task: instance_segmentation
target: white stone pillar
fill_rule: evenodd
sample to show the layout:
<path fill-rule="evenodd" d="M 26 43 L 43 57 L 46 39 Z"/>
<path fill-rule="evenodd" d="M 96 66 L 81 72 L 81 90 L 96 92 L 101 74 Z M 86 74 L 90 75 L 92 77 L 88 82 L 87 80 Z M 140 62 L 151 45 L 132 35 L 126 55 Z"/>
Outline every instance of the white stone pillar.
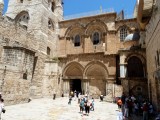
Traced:
<path fill-rule="evenodd" d="M 108 101 L 112 102 L 113 101 L 114 93 L 114 81 L 106 81 L 106 95 L 105 99 Z"/>
<path fill-rule="evenodd" d="M 89 88 L 89 80 L 87 80 L 86 85 L 86 92 L 89 96 L 90 91 Z"/>
<path fill-rule="evenodd" d="M 126 76 L 126 70 L 127 72 L 126 64 L 120 64 L 120 76 L 121 78 L 125 78 Z"/>
<path fill-rule="evenodd" d="M 70 91 L 69 88 L 70 88 L 69 84 L 69 80 L 64 80 L 63 87 L 64 92 L 64 96 L 68 96 Z"/>

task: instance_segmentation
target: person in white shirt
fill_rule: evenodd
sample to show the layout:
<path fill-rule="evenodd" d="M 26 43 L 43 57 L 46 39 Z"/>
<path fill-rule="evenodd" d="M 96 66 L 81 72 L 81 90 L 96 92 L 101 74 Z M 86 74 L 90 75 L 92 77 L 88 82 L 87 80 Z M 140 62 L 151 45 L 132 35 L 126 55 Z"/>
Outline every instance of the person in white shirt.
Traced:
<path fill-rule="evenodd" d="M 117 120 L 123 120 L 123 115 L 121 109 L 119 109 L 117 115 Z"/>
<path fill-rule="evenodd" d="M 4 100 L 2 99 L 0 99 L 0 120 L 1 120 L 1 116 L 2 112 L 5 113 L 4 102 Z"/>

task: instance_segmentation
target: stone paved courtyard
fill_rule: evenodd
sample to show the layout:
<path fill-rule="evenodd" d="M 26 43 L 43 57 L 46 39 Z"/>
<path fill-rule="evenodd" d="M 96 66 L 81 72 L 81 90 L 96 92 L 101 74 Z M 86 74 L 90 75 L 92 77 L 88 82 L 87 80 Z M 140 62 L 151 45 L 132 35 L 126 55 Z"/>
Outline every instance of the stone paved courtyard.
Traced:
<path fill-rule="evenodd" d="M 95 111 L 91 111 L 89 116 L 82 116 L 79 112 L 79 106 L 76 101 L 73 100 L 71 105 L 68 105 L 68 98 L 58 98 L 55 100 L 50 99 L 52 98 L 44 98 L 42 99 L 35 99 L 33 100 L 29 103 L 14 105 L 10 106 L 6 106 L 6 113 L 4 114 L 2 114 L 2 119 L 5 120 L 116 120 L 117 106 L 118 105 L 110 103 L 104 102 L 99 102 L 99 100 L 95 100 Z"/>

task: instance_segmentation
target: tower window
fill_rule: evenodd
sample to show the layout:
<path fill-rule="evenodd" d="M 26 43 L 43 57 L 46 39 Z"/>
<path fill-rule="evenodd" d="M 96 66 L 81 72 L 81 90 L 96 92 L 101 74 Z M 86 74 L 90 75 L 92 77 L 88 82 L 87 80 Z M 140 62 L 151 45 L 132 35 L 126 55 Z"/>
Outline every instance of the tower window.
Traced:
<path fill-rule="evenodd" d="M 78 35 L 76 35 L 74 41 L 74 45 L 75 47 L 80 46 L 80 36 Z"/>
<path fill-rule="evenodd" d="M 23 73 L 23 79 L 27 80 L 27 73 Z"/>
<path fill-rule="evenodd" d="M 126 40 L 125 39 L 127 36 L 127 28 L 126 27 L 122 27 L 120 30 L 120 41 Z"/>
<path fill-rule="evenodd" d="M 52 12 L 54 12 L 55 7 L 55 3 L 53 2 L 52 1 L 51 8 Z"/>
<path fill-rule="evenodd" d="M 98 32 L 95 32 L 93 35 L 93 45 L 96 45 L 100 43 L 100 36 Z"/>
<path fill-rule="evenodd" d="M 20 23 L 22 25 L 27 27 L 29 19 L 30 19 L 29 16 L 28 12 L 27 11 L 23 11 L 21 12 L 16 16 L 15 21 L 16 23 Z"/>
<path fill-rule="evenodd" d="M 54 30 L 54 26 L 51 20 L 49 18 L 48 23 L 48 28 L 52 30 Z"/>
<path fill-rule="evenodd" d="M 47 55 L 50 55 L 50 51 L 51 51 L 49 47 L 47 47 Z"/>

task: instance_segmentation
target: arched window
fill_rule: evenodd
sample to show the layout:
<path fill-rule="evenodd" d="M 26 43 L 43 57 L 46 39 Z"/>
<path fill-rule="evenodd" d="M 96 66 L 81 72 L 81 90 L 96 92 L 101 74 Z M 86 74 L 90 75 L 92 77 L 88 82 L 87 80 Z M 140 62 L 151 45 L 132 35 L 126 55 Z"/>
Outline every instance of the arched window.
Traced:
<path fill-rule="evenodd" d="M 48 6 L 51 11 L 54 12 L 55 8 L 55 2 L 53 2 L 50 0 L 48 0 Z"/>
<path fill-rule="evenodd" d="M 48 27 L 50 30 L 54 30 L 54 26 L 51 20 L 49 18 L 48 23 Z"/>
<path fill-rule="evenodd" d="M 138 57 L 134 56 L 132 57 L 128 60 L 128 64 L 127 69 L 128 77 L 144 77 L 144 74 L 143 65 L 141 61 Z"/>
<path fill-rule="evenodd" d="M 23 79 L 27 80 L 27 73 L 23 73 Z"/>
<path fill-rule="evenodd" d="M 76 46 L 80 46 L 80 36 L 78 35 L 76 35 L 74 40 L 74 44 L 75 48 Z"/>
<path fill-rule="evenodd" d="M 127 28 L 126 27 L 122 27 L 121 29 L 120 27 L 120 41 L 126 40 L 124 39 L 126 38 L 128 33 L 127 32 Z"/>
<path fill-rule="evenodd" d="M 95 32 L 93 35 L 93 45 L 96 45 L 100 43 L 100 36 L 98 32 Z"/>
<path fill-rule="evenodd" d="M 23 11 L 21 12 L 17 15 L 15 19 L 16 23 L 21 23 L 19 24 L 23 25 L 27 27 L 28 26 L 28 22 L 30 18 L 28 12 L 27 11 Z"/>
<path fill-rule="evenodd" d="M 51 51 L 49 47 L 47 47 L 47 55 L 51 55 L 50 54 Z"/>

